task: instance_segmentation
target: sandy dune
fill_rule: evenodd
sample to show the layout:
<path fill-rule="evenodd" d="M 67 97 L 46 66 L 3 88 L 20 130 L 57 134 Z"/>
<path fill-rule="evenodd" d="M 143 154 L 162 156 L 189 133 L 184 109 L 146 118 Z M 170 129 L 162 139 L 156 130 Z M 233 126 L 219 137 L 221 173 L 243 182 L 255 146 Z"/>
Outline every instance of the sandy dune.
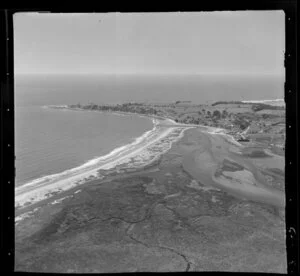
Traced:
<path fill-rule="evenodd" d="M 169 139 L 161 149 L 160 155 L 162 154 L 171 147 L 172 143 L 182 137 L 182 132 L 186 129 L 191 128 L 191 126 L 177 124 L 169 119 L 166 120 L 156 120 L 154 123 L 154 128 L 146 133 L 141 137 L 137 139 L 134 143 L 124 146 L 119 149 L 114 151 L 107 155 L 77 168 L 72 169 L 59 174 L 48 176 L 16 188 L 15 191 L 15 208 L 21 208 L 40 201 L 84 183 L 89 179 L 102 178 L 98 173 L 99 169 L 107 170 L 121 164 L 130 162 L 131 158 L 139 159 L 139 164 L 146 165 L 152 161 L 153 156 L 149 154 L 148 148 L 154 145 L 161 143 L 162 138 Z"/>

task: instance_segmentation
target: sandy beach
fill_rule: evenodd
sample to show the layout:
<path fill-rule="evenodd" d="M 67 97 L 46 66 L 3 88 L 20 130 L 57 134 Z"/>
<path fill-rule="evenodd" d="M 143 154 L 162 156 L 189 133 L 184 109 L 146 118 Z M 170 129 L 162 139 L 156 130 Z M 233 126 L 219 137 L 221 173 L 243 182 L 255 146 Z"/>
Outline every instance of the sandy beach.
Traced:
<path fill-rule="evenodd" d="M 13 74 L 7 73 L 7 87 L 14 92 L 7 100 L 4 110 L 7 119 L 13 118 L 13 125 L 4 132 L 3 147 L 6 151 L 2 171 L 13 174 L 13 178 L 3 177 L 14 190 L 14 214 L 4 205 L 5 231 L 12 235 L 4 238 L 4 264 L 16 272 L 79 274 L 170 272 L 233 272 L 285 274 L 298 269 L 287 249 L 298 238 L 289 226 L 290 210 L 297 213 L 295 192 L 289 190 L 297 178 L 297 160 L 285 158 L 297 143 L 297 137 L 289 134 L 297 129 L 288 120 L 296 114 L 295 105 L 286 111 L 286 104 L 294 102 L 295 94 L 287 81 L 294 83 L 294 74 L 286 74 L 286 65 L 292 65 L 295 59 L 292 50 L 287 56 L 285 41 L 285 24 L 294 25 L 293 3 L 289 4 L 288 14 L 277 2 L 261 10 L 228 10 L 217 7 L 206 12 L 187 11 L 135 13 L 129 12 L 55 13 L 47 14 L 31 12 L 12 17 L 9 11 L 4 14 L 7 33 L 7 44 L 14 45 L 14 56 L 8 54 L 7 63 L 14 63 Z M 9 154 L 14 158 L 13 171 L 8 158 Z"/>
<path fill-rule="evenodd" d="M 199 143 L 195 146 L 190 146 L 185 149 L 183 164 L 184 170 L 197 180 L 209 186 L 211 185 L 224 190 L 237 196 L 269 203 L 281 207 L 285 206 L 284 194 L 267 186 L 255 166 L 241 155 L 244 147 L 241 143 L 237 142 L 231 135 L 228 135 L 224 129 L 200 125 L 175 123 L 172 119 L 153 116 L 147 116 L 152 119 L 154 127 L 139 137 L 132 143 L 116 149 L 104 156 L 92 160 L 76 168 L 57 174 L 44 177 L 31 182 L 15 189 L 15 207 L 19 214 L 16 218 L 16 222 L 35 212 L 33 211 L 27 211 L 30 206 L 63 193 L 86 183 L 92 180 L 99 181 L 103 180 L 107 175 L 112 173 L 116 174 L 133 171 L 146 166 L 157 160 L 171 148 L 173 143 L 184 137 L 184 131 L 195 127 L 197 131 L 189 132 L 188 138 L 185 135 L 185 139 L 194 139 L 194 135 L 199 135 Z M 225 157 L 244 165 L 244 170 L 236 172 L 225 172 L 220 175 L 216 175 L 216 172 L 223 162 Z M 116 114 L 127 116 L 132 114 L 122 114 L 118 112 Z M 62 105 L 62 109 L 70 109 Z M 271 164 L 278 159 L 273 158 Z M 25 207 L 26 211 L 22 212 Z"/>
<path fill-rule="evenodd" d="M 270 272 L 286 270 L 284 229 L 284 193 L 267 185 L 259 173 L 259 167 L 252 159 L 246 158 L 242 155 L 245 146 L 232 143 L 231 138 L 220 130 L 184 127 L 172 124 L 168 127 L 157 126 L 157 133 L 150 139 L 144 140 L 116 157 L 108 156 L 105 166 L 112 169 L 101 169 L 100 173 L 107 173 L 104 179 L 96 178 L 72 186 L 69 178 L 46 185 L 27 193 L 27 198 L 33 195 L 37 195 L 35 202 L 16 211 L 16 270 L 23 271 L 87 272 L 117 272 L 130 271 L 137 266 L 140 271 L 165 271 L 165 264 L 169 265 L 169 270 L 184 271 L 223 270 L 262 271 L 268 264 Z M 65 190 L 42 200 L 47 190 L 54 190 L 55 186 Z M 81 177 L 81 173 L 73 175 L 75 180 Z M 249 253 L 248 248 L 253 248 L 253 252 Z M 150 266 L 143 266 L 150 261 Z"/>
<path fill-rule="evenodd" d="M 42 200 L 49 198 L 62 192 L 83 184 L 87 181 L 93 179 L 102 179 L 103 177 L 99 171 L 108 170 L 115 167 L 120 166 L 128 168 L 136 168 L 147 165 L 152 162 L 169 149 L 173 143 L 182 137 L 183 131 L 192 127 L 188 125 L 178 124 L 170 119 L 156 119 L 152 117 L 154 128 L 136 139 L 133 143 L 121 147 L 114 150 L 110 153 L 106 155 L 90 161 L 79 167 L 57 174 L 44 177 L 21 186 L 15 189 L 15 208 L 18 209 L 29 206 Z"/>

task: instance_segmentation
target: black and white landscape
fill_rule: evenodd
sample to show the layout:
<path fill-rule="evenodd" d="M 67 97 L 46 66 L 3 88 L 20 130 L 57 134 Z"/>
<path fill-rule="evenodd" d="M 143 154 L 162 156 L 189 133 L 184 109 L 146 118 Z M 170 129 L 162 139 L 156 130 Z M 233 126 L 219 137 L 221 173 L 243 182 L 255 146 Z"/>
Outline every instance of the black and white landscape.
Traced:
<path fill-rule="evenodd" d="M 15 270 L 29 272 L 82 273 L 212 271 L 287 273 L 285 234 L 285 104 L 283 99 L 285 74 L 284 67 L 284 12 L 278 11 L 261 11 L 150 13 L 57 14 L 19 13 L 14 15 L 16 143 L 15 228 Z"/>

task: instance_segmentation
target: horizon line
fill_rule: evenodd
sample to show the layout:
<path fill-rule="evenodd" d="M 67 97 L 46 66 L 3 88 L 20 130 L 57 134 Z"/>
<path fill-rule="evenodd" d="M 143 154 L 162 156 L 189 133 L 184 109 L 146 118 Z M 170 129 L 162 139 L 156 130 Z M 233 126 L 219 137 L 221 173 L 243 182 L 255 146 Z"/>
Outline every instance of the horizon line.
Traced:
<path fill-rule="evenodd" d="M 97 76 L 150 76 L 202 76 L 254 76 L 268 76 L 285 77 L 285 72 L 283 73 L 238 73 L 240 72 L 228 73 L 219 72 L 211 73 L 213 72 L 207 73 L 171 73 L 142 73 L 138 72 L 134 73 L 98 73 L 94 72 L 86 73 L 80 73 L 76 72 L 68 73 L 69 72 L 63 73 L 54 73 L 46 72 L 40 73 L 37 72 L 33 73 L 14 73 L 14 76 L 34 76 L 38 75 L 43 76 L 51 75 L 55 76 L 60 75 L 64 76 L 65 75 L 81 75 L 88 76 L 86 75 Z"/>

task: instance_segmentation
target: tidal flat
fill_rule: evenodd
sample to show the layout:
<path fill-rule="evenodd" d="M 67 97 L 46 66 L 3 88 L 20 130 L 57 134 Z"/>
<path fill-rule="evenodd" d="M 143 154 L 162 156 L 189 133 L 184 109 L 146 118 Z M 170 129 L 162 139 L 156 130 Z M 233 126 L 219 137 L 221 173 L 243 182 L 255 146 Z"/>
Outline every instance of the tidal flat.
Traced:
<path fill-rule="evenodd" d="M 33 215 L 22 220 L 16 225 L 15 256 L 15 271 L 83 273 L 193 271 L 230 271 L 287 273 L 285 240 L 285 229 L 284 192 L 277 187 L 279 183 L 284 186 L 283 168 L 278 168 L 282 162 L 267 162 L 265 157 L 260 158 L 263 162 L 258 162 L 258 158 L 245 157 L 237 145 L 232 144 L 225 135 L 207 133 L 201 129 L 194 128 L 185 131 L 183 138 L 172 144 L 172 148 L 154 162 L 144 167 L 117 173 L 112 169 L 103 180 L 95 179 L 38 204 Z M 247 182 L 238 183 L 242 176 L 248 175 L 253 184 Z M 264 172 L 272 173 L 272 181 L 268 181 Z M 236 181 L 231 181 L 229 186 L 224 182 L 227 176 Z M 266 194 L 261 195 L 256 191 L 262 191 Z M 274 155 L 268 158 L 280 158 Z M 61 201 L 52 202 L 64 197 Z M 275 163 L 278 167 L 270 167 Z"/>

